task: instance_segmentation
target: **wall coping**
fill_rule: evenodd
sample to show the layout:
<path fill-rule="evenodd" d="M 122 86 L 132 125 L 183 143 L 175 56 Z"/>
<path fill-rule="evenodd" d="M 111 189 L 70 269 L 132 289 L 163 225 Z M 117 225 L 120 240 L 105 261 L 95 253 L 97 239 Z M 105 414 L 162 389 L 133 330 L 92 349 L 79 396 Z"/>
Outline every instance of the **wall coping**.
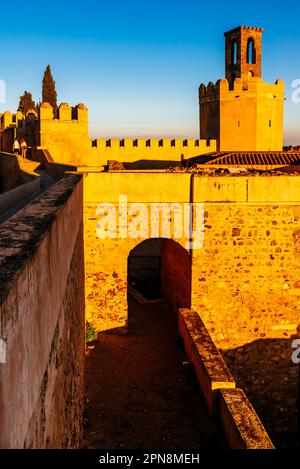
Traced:
<path fill-rule="evenodd" d="M 210 335 L 198 313 L 189 309 L 179 309 L 179 332 L 183 340 L 187 356 L 190 362 L 194 365 L 199 385 L 207 405 L 209 413 L 220 422 L 225 434 L 230 447 L 234 449 L 275 449 L 264 427 L 250 402 L 242 389 L 236 388 L 235 382 L 223 358 Z"/>
<path fill-rule="evenodd" d="M 46 191 L 38 198 L 1 225 L 0 230 L 0 282 L 1 286 L 0 297 L 0 304 L 4 301 L 8 294 L 12 284 L 18 277 L 27 264 L 35 255 L 40 244 L 60 211 L 71 195 L 74 189 L 81 179 L 80 175 L 67 175 L 53 187 Z"/>
<path fill-rule="evenodd" d="M 242 389 L 237 388 L 235 389 L 222 389 L 220 392 L 220 417 L 224 431 L 231 447 L 242 449 L 274 449 L 273 444 L 253 407 Z"/>

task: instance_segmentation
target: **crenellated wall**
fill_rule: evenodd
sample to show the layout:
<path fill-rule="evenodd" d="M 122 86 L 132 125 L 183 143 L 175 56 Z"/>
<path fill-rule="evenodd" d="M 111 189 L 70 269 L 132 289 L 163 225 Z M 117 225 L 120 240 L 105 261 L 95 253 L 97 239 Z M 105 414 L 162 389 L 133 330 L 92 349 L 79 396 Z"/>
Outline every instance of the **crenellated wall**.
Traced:
<path fill-rule="evenodd" d="M 42 103 L 40 107 L 37 134 L 37 146 L 48 150 L 53 160 L 58 163 L 80 165 L 92 164 L 90 160 L 90 153 L 91 143 L 88 137 L 88 110 L 83 104 L 79 104 L 75 108 L 71 108 L 68 104 L 63 103 L 59 106 L 57 119 L 54 115 L 52 106 L 48 103 Z"/>
<path fill-rule="evenodd" d="M 0 120 L 0 150 L 2 151 L 11 153 L 13 150 L 13 143 L 16 137 L 20 140 L 23 138 L 25 139 L 29 147 L 37 145 L 36 144 L 37 112 L 32 109 L 27 112 L 25 117 L 19 110 L 14 114 L 7 111 L 1 115 Z"/>
<path fill-rule="evenodd" d="M 115 160 L 121 162 L 132 163 L 143 160 L 155 160 L 169 162 L 180 162 L 182 156 L 186 159 L 195 156 L 202 155 L 202 154 L 216 151 L 216 141 L 212 140 L 186 139 L 143 139 L 140 138 L 136 139 L 99 139 L 93 141 L 92 154 L 96 155 L 96 158 L 99 164 L 106 165 L 108 160 Z"/>
<path fill-rule="evenodd" d="M 29 146 L 33 158 L 51 161 L 58 163 L 85 166 L 106 166 L 109 160 L 114 160 L 123 163 L 133 164 L 142 161 L 158 161 L 165 164 L 180 163 L 182 157 L 186 159 L 195 156 L 216 151 L 216 141 L 212 140 L 186 139 L 157 139 L 153 138 L 147 139 L 140 138 L 136 139 L 102 139 L 90 140 L 88 133 L 88 110 L 83 103 L 72 108 L 66 103 L 60 104 L 56 117 L 51 105 L 46 102 L 40 105 L 38 114 L 34 111 L 29 111 L 25 117 L 20 113 L 14 114 L 7 112 L 2 115 L 0 121 L 1 149 L 11 153 L 14 137 L 25 138 Z"/>
<path fill-rule="evenodd" d="M 206 140 L 194 139 L 158 139 L 152 138 L 146 139 L 142 138 L 132 139 L 97 139 L 92 141 L 89 137 L 88 120 L 88 110 L 83 103 L 71 108 L 67 103 L 62 103 L 59 107 L 56 116 L 50 103 L 45 102 L 40 105 L 38 115 L 34 110 L 30 111 L 24 116 L 19 112 L 15 114 L 6 112 L 0 116 L 0 149 L 7 152 L 12 152 L 14 137 L 26 138 L 32 158 L 44 161 L 52 161 L 57 163 L 81 166 L 104 166 L 111 160 L 131 164 L 133 170 L 135 162 L 146 161 L 158 161 L 167 166 L 175 163 L 179 164 L 182 158 L 186 159 L 192 157 L 216 151 L 216 141 L 211 139 Z"/>
<path fill-rule="evenodd" d="M 282 80 L 277 80 L 275 84 L 267 84 L 260 78 L 253 77 L 243 82 L 241 78 L 235 78 L 232 90 L 227 79 L 218 80 L 214 85 L 211 81 L 206 87 L 203 83 L 199 88 L 200 118 L 200 136 L 204 139 L 212 138 L 218 141 L 218 151 L 283 151 L 283 116 L 284 94 L 284 85 Z"/>

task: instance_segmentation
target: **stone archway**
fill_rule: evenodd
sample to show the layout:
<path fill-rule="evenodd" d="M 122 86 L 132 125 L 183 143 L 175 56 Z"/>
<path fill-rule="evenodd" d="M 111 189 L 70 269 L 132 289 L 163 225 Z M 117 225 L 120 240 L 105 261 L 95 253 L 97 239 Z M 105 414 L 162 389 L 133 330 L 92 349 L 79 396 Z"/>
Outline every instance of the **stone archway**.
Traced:
<path fill-rule="evenodd" d="M 128 291 L 136 290 L 147 301 L 162 299 L 172 306 L 175 309 L 182 307 L 190 308 L 191 304 L 191 261 L 189 253 L 178 243 L 171 239 L 161 238 L 152 238 L 143 241 L 130 251 L 128 258 Z"/>

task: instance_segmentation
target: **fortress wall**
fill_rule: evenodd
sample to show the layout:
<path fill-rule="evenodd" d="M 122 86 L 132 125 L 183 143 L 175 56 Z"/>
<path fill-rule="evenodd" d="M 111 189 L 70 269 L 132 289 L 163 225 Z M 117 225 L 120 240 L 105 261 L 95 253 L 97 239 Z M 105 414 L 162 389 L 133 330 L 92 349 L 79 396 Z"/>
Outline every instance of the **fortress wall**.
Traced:
<path fill-rule="evenodd" d="M 0 215 L 4 214 L 15 207 L 18 203 L 23 203 L 24 199 L 37 193 L 41 190 L 41 182 L 39 178 L 37 178 L 27 183 L 23 184 L 1 194 L 0 195 Z"/>
<path fill-rule="evenodd" d="M 193 252 L 193 272 L 192 305 L 198 310 L 218 345 L 224 347 L 236 347 L 254 340 L 264 338 L 287 338 L 295 334 L 299 321 L 300 279 L 300 265 L 298 253 L 300 222 L 300 195 L 298 178 L 286 176 L 270 177 L 195 178 L 194 187 L 194 201 L 204 202 L 205 228 L 204 247 Z"/>
<path fill-rule="evenodd" d="M 96 205 L 101 202 L 119 202 L 119 195 L 126 194 L 128 202 L 142 202 L 146 203 L 157 202 L 189 202 L 190 195 L 189 191 L 191 174 L 180 172 L 175 173 L 157 172 L 148 172 L 144 171 L 137 174 L 133 172 L 119 172 L 111 173 L 105 172 L 99 173 L 85 173 L 84 180 L 84 187 L 85 203 Z"/>
<path fill-rule="evenodd" d="M 180 162 L 182 154 L 185 159 L 206 153 L 216 151 L 216 141 L 212 140 L 209 143 L 205 140 L 181 139 L 103 139 L 93 141 L 92 154 L 97 160 L 98 164 L 106 165 L 108 160 L 116 160 L 120 162 L 126 162 L 130 163 L 142 160 L 177 161 Z"/>
<path fill-rule="evenodd" d="M 204 203 L 204 248 L 193 249 L 192 280 L 192 307 L 198 310 L 218 346 L 237 346 L 262 337 L 290 337 L 298 326 L 300 293 L 298 286 L 300 275 L 297 253 L 298 233 L 300 222 L 300 195 L 298 178 L 291 176 L 253 177 L 195 177 L 194 178 L 193 202 Z M 121 173 L 89 173 L 84 176 L 84 204 L 87 300 L 87 312 L 89 320 L 94 318 L 96 326 L 104 327 L 103 318 L 110 317 L 110 325 L 119 321 L 119 317 L 126 322 L 126 296 L 127 258 L 131 249 L 143 239 L 97 239 L 96 229 L 99 218 L 95 210 L 100 202 L 115 202 L 118 210 L 119 194 L 128 194 L 128 202 L 190 202 L 191 175 L 186 173 Z M 179 243 L 186 248 L 185 240 L 180 238 Z"/>
<path fill-rule="evenodd" d="M 83 122 L 75 120 L 67 121 L 55 119 L 46 119 L 40 121 L 40 135 L 39 146 L 44 149 L 47 149 L 54 161 L 58 163 L 80 165 L 87 165 L 92 163 L 89 157 L 90 151 L 90 142 L 88 138 L 88 122 Z"/>
<path fill-rule="evenodd" d="M 20 138 L 25 137 L 35 160 L 43 162 L 52 161 L 57 163 L 81 166 L 105 166 L 109 160 L 131 163 L 142 160 L 148 160 L 180 162 L 182 154 L 185 159 L 207 153 L 216 151 L 216 144 L 215 140 L 152 138 L 148 139 L 143 138 L 133 139 L 126 138 L 122 139 L 102 139 L 90 140 L 88 132 L 88 110 L 82 103 L 73 108 L 66 103 L 62 103 L 59 107 L 55 116 L 51 105 L 45 102 L 41 104 L 38 118 L 34 111 L 30 111 L 26 117 L 17 115 L 13 118 L 12 113 L 5 113 L 0 120 L 0 134 L 1 140 L 0 150 L 11 151 L 15 133 Z"/>
<path fill-rule="evenodd" d="M 141 160 L 176 161 L 180 162 L 182 154 L 185 159 L 207 153 L 216 151 L 216 141 L 212 139 L 209 143 L 206 140 L 178 139 L 102 139 L 91 141 L 88 137 L 88 121 L 83 119 L 62 119 L 44 118 L 43 114 L 40 120 L 39 141 L 39 145 L 41 149 L 47 149 L 55 162 L 65 164 L 72 164 L 86 166 L 97 166 L 106 165 L 109 160 L 116 160 L 120 162 L 132 163 Z"/>
<path fill-rule="evenodd" d="M 35 111 L 32 111 L 29 116 L 25 118 L 23 114 L 19 110 L 17 113 L 13 114 L 8 111 L 1 115 L 0 122 L 0 147 L 1 151 L 12 152 L 14 139 L 16 137 L 20 139 L 25 138 L 29 146 L 33 145 L 35 124 L 32 120 L 32 112 L 36 115 Z M 35 116 L 33 120 L 37 120 Z"/>
<path fill-rule="evenodd" d="M 300 312 L 300 261 L 299 252 L 300 228 L 299 177 L 272 176 L 268 177 L 239 178 L 241 187 L 239 191 L 237 178 L 226 178 L 206 180 L 202 178 L 195 178 L 195 200 L 204 200 L 205 228 L 204 247 L 193 251 L 192 276 L 192 306 L 200 315 L 216 344 L 223 352 L 224 357 L 239 386 L 243 388 L 261 418 L 275 445 L 280 447 L 296 444 L 297 436 L 297 401 L 299 394 L 299 367 L 292 362 L 293 340 L 299 338 Z M 197 197 L 196 187 L 201 186 L 201 197 Z M 207 188 L 205 195 L 203 185 Z"/>
<path fill-rule="evenodd" d="M 131 250 L 150 235 L 136 239 L 127 238 L 119 240 L 119 232 L 117 223 L 117 239 L 98 239 L 96 231 L 98 222 L 100 218 L 97 214 L 97 208 L 100 203 L 114 203 L 116 207 L 116 216 L 119 217 L 119 194 L 126 194 L 129 202 L 144 202 L 148 207 L 151 202 L 188 202 L 190 195 L 190 174 L 184 173 L 141 173 L 137 175 L 133 173 L 87 173 L 84 177 L 84 227 L 86 278 L 86 318 L 98 331 L 126 325 L 127 319 L 127 260 Z M 185 247 L 185 240 L 176 240 Z M 131 216 L 128 220 L 133 220 L 135 216 Z"/>
<path fill-rule="evenodd" d="M 224 360 L 197 312 L 186 309 L 180 309 L 178 316 L 178 329 L 183 341 L 185 351 L 189 360 L 194 366 L 199 386 L 210 414 L 219 420 L 230 447 L 234 449 L 275 449 L 258 416 L 242 389 L 236 388 L 236 383 Z"/>
<path fill-rule="evenodd" d="M 6 152 L 12 152 L 13 148 L 13 144 L 15 135 L 15 131 L 14 127 L 7 127 L 9 128 L 3 129 L 0 133 L 0 147 L 1 151 Z"/>
<path fill-rule="evenodd" d="M 246 85 L 241 78 L 236 78 L 234 82 L 234 88 L 230 91 L 228 81 L 224 79 L 220 80 L 215 84 L 211 82 L 206 86 L 202 84 L 199 88 L 200 116 L 200 138 L 214 138 L 218 140 L 218 151 L 282 151 L 283 145 L 283 131 L 284 82 L 278 79 L 275 84 L 267 84 L 260 78 L 248 78 Z"/>
<path fill-rule="evenodd" d="M 48 150 L 53 160 L 58 163 L 76 165 L 87 165 L 93 163 L 89 161 L 89 155 L 91 147 L 91 143 L 88 137 L 88 109 L 82 104 L 72 108 L 67 104 L 63 103 L 59 106 L 57 118 L 54 118 L 54 112 L 52 106 L 47 103 L 42 103 L 40 107 L 40 114 L 38 122 L 37 137 L 37 144 L 41 149 Z"/>
<path fill-rule="evenodd" d="M 0 339 L 6 342 L 6 361 L 0 364 L 0 448 L 46 447 L 67 448 L 80 447 L 82 436 L 84 335 L 84 279 L 82 205 L 82 181 L 80 176 L 68 175 L 40 197 L 2 225 L 0 231 L 0 275 L 1 281 L 0 304 Z"/>
<path fill-rule="evenodd" d="M 193 270 L 192 306 L 197 309 L 217 344 L 222 348 L 237 347 L 254 340 L 264 338 L 287 338 L 295 334 L 299 323 L 300 285 L 300 265 L 298 253 L 300 226 L 300 204 L 273 204 L 263 202 L 255 204 L 205 203 L 205 235 L 203 248 L 193 252 Z"/>
<path fill-rule="evenodd" d="M 276 176 L 271 176 L 250 177 L 244 176 L 233 176 L 215 177 L 195 176 L 194 181 L 194 194 L 193 198 L 194 202 L 221 202 L 242 203 L 246 202 L 269 203 L 273 202 L 277 203 L 292 203 L 290 202 L 300 203 L 299 176 Z"/>
<path fill-rule="evenodd" d="M 101 139 L 91 141 L 88 136 L 88 109 L 82 104 L 72 108 L 66 103 L 61 104 L 58 110 L 58 114 L 55 119 L 53 109 L 48 103 L 42 103 L 40 109 L 40 116 L 38 121 L 37 138 L 37 144 L 40 150 L 47 150 L 51 158 L 58 163 L 85 166 L 97 166 L 106 165 L 109 160 L 132 163 L 141 160 L 180 161 L 183 154 L 187 158 L 205 153 L 216 151 L 216 141 L 185 139 Z"/>

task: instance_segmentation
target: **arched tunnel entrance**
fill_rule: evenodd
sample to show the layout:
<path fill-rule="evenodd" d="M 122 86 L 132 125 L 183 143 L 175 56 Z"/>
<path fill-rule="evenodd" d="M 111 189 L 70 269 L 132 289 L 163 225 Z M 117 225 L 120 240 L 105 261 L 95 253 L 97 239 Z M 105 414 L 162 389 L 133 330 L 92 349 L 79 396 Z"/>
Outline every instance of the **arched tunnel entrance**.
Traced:
<path fill-rule="evenodd" d="M 178 243 L 171 239 L 161 238 L 153 238 L 144 241 L 137 245 L 130 253 L 128 259 L 128 281 L 129 293 L 135 290 L 147 300 L 154 300 L 161 299 L 165 301 L 176 309 L 183 307 L 189 308 L 191 304 L 191 260 L 188 252 Z"/>

